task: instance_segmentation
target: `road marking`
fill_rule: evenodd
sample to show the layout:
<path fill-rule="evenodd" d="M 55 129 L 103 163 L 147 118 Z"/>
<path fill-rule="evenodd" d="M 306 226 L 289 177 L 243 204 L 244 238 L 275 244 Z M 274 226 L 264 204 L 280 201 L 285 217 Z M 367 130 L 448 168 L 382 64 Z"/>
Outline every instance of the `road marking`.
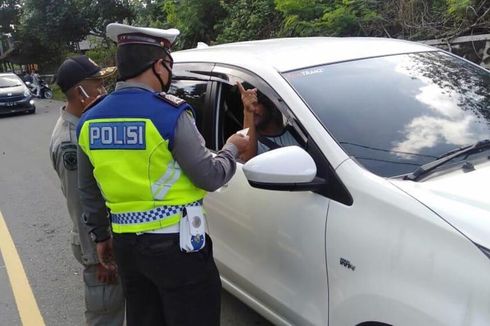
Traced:
<path fill-rule="evenodd" d="M 21 261 L 2 214 L 0 211 L 0 249 L 6 268 L 21 320 L 24 326 L 44 326 L 45 324 L 34 296 Z"/>

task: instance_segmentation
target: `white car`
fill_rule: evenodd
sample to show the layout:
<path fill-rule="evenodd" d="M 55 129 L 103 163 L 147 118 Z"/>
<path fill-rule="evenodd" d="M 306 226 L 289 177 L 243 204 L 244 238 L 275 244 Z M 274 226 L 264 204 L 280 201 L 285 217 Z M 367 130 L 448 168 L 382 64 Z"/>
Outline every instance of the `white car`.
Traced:
<path fill-rule="evenodd" d="M 399 40 L 360 38 L 303 38 L 258 41 L 207 47 L 174 53 L 174 79 L 171 92 L 187 100 L 196 111 L 197 125 L 212 150 L 219 150 L 229 135 L 242 128 L 243 111 L 235 81 L 257 89 L 281 111 L 287 129 L 300 145 L 275 149 L 256 156 L 245 164 L 238 163 L 236 175 L 224 186 L 205 199 L 209 231 L 214 241 L 214 254 L 225 288 L 276 325 L 405 325 L 409 326 L 490 325 L 490 127 L 490 71 L 444 51 L 423 45 Z"/>

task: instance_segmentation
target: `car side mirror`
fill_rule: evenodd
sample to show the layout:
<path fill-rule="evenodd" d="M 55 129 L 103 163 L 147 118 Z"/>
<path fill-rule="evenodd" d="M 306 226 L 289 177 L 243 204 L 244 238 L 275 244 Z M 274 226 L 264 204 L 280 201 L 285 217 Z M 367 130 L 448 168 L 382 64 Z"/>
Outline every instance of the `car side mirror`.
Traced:
<path fill-rule="evenodd" d="M 28 87 L 31 83 L 28 81 L 24 83 L 27 85 Z"/>
<path fill-rule="evenodd" d="M 243 165 L 243 170 L 246 177 L 252 187 L 271 190 L 292 191 L 305 191 L 316 190 L 325 184 L 325 180 L 316 177 L 317 170 L 316 165 L 312 157 L 303 149 L 298 146 L 288 146 L 266 152 L 251 159 Z"/>

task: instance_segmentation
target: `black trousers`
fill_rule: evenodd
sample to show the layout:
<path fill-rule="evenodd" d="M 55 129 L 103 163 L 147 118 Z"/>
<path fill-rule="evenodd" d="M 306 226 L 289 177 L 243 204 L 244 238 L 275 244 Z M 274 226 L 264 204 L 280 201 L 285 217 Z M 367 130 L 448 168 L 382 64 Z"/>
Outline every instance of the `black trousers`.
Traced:
<path fill-rule="evenodd" d="M 126 300 L 126 318 L 128 326 L 160 325 L 171 326 L 201 325 L 210 326 L 220 325 L 221 283 L 213 257 L 211 239 L 206 235 L 206 246 L 201 251 L 194 253 L 185 253 L 180 250 L 178 234 L 114 234 L 113 246 Z"/>

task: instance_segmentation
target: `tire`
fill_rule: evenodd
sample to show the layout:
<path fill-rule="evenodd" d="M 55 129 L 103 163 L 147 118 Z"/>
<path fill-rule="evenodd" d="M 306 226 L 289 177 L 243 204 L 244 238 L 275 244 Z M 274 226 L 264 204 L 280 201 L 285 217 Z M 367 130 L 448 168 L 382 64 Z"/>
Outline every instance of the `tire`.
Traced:
<path fill-rule="evenodd" d="M 36 111 L 36 107 L 34 107 L 30 110 L 26 112 L 29 114 L 35 114 Z"/>
<path fill-rule="evenodd" d="M 51 99 L 53 98 L 53 94 L 51 90 L 47 89 L 45 90 L 44 90 L 43 94 L 43 98 L 47 99 Z"/>

